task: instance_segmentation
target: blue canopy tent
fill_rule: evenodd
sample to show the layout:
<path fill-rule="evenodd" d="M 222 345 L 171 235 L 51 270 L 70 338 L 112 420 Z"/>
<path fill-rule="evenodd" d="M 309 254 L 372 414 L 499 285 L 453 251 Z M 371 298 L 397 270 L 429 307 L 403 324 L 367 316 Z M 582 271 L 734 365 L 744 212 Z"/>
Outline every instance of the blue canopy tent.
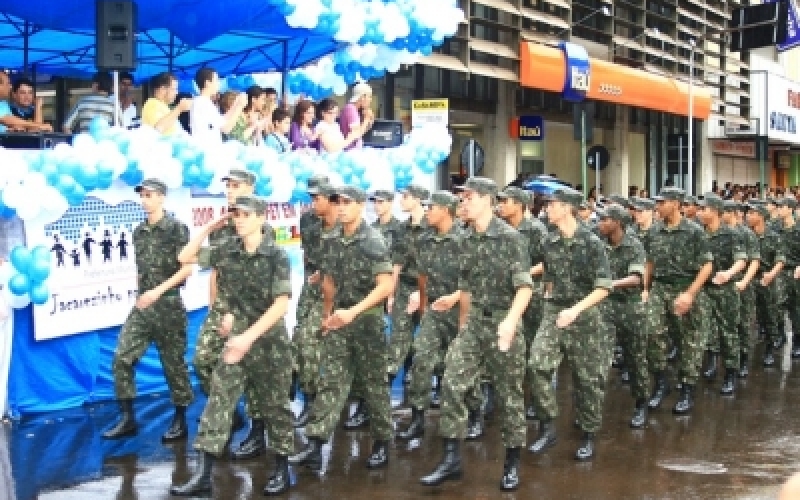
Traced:
<path fill-rule="evenodd" d="M 284 72 L 307 64 L 335 50 L 340 44 L 331 38 L 288 26 L 282 13 L 269 3 L 250 0 L 138 0 L 138 48 L 139 64 L 134 75 L 139 82 L 163 71 L 171 71 L 180 79 L 193 77 L 196 70 L 204 66 L 214 67 L 221 75 L 274 71 Z M 34 71 L 39 73 L 79 77 L 86 77 L 94 73 L 95 0 L 73 0 L 43 4 L 37 1 L 0 0 L 0 68 Z"/>

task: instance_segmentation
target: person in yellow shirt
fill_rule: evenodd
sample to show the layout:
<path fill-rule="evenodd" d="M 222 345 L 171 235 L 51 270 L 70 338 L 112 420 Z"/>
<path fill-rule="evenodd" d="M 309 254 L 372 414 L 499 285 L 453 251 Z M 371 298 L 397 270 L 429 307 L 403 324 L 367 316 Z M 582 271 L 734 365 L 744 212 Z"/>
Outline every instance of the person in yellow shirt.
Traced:
<path fill-rule="evenodd" d="M 178 91 L 178 81 L 171 73 L 165 72 L 157 75 L 150 81 L 153 89 L 153 96 L 146 101 L 143 107 L 141 120 L 141 124 L 154 128 L 163 135 L 172 135 L 182 130 L 178 119 L 181 113 L 191 110 L 192 100 L 187 98 L 181 100 L 171 109 L 169 105 L 174 102 Z"/>

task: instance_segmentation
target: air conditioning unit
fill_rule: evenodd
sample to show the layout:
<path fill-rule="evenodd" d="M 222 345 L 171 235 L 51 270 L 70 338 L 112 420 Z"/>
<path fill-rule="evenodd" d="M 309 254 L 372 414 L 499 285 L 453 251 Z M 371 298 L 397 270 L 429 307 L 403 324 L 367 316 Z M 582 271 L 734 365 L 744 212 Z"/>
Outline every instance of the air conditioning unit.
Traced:
<path fill-rule="evenodd" d="M 730 123 L 726 121 L 725 128 L 725 133 L 726 137 L 735 138 L 750 138 L 758 136 L 758 121 L 751 119 L 749 124 Z"/>

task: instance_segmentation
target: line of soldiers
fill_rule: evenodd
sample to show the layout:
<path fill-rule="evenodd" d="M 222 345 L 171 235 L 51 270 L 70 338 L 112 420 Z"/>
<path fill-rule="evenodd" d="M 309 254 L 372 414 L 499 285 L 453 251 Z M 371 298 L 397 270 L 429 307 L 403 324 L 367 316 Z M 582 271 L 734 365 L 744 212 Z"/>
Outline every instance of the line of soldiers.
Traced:
<path fill-rule="evenodd" d="M 604 396 L 616 342 L 620 346 L 623 381 L 630 382 L 634 409 L 630 427 L 645 427 L 649 411 L 660 407 L 672 389 L 667 377 L 668 360 L 674 356 L 680 392 L 673 413 L 691 413 L 704 351 L 708 351 L 705 378 L 715 378 L 720 355 L 725 372 L 721 394 L 734 394 L 737 377 L 747 376 L 751 328 L 755 318 L 768 337 L 763 365 L 774 365 L 774 349 L 782 345 L 785 312 L 794 321 L 799 306 L 800 244 L 793 215 L 794 200 L 740 205 L 709 193 L 700 200 L 687 200 L 682 189 L 666 188 L 651 199 L 612 197 L 597 213 L 597 225 L 587 223 L 578 215 L 587 208 L 581 193 L 565 187 L 549 195 L 543 218 L 529 216 L 530 193 L 512 186 L 501 191 L 491 179 L 471 178 L 455 194 L 412 185 L 401 191 L 401 208 L 410 215 L 405 223 L 392 217 L 393 192 L 378 191 L 371 198 L 378 219 L 370 226 L 364 218 L 367 193 L 352 186 L 332 186 L 325 176 L 314 176 L 307 182 L 313 208 L 299 220 L 306 268 L 294 335 L 290 339 L 283 320 L 291 293 L 288 256 L 274 241 L 265 217 L 266 203 L 253 195 L 254 174 L 234 169 L 226 178 L 230 215 L 209 224 L 190 241 L 186 227 L 162 211 L 167 186 L 153 178 L 138 187 L 148 219 L 134 233 L 140 296 L 122 332 L 113 365 L 122 418 L 103 436 L 114 439 L 135 434 L 133 367 L 151 341 L 159 347 L 176 410 L 164 441 L 186 438 L 185 408 L 193 398 L 183 357 L 186 347 L 186 316 L 177 291 L 196 263 L 212 269 L 210 311 L 199 337 L 194 365 L 208 398 L 194 446 L 200 454 L 190 479 L 170 490 L 173 495 L 191 496 L 210 491 L 213 463 L 227 452 L 233 433 L 247 424 L 235 407 L 244 393 L 252 423 L 246 439 L 231 451 L 233 458 L 250 458 L 265 453 L 265 430 L 277 458 L 263 493 L 278 495 L 290 488 L 289 464 L 305 465 L 317 473 L 323 469 L 322 447 L 331 437 L 349 397 L 358 400 L 356 411 L 343 424 L 347 430 L 369 425 L 374 444 L 365 464 L 372 469 L 388 465 L 391 439 L 423 439 L 427 407 L 440 404 L 441 460 L 419 482 L 430 487 L 462 476 L 460 440 L 481 438 L 489 400 L 496 408 L 505 454 L 500 489 L 515 490 L 520 482 L 520 451 L 527 443 L 527 420 L 539 420 L 538 432 L 528 451 L 542 454 L 557 443 L 555 377 L 562 360 L 567 360 L 573 380 L 575 424 L 584 433 L 574 458 L 589 461 L 595 454 L 595 435 L 601 427 Z M 411 409 L 411 422 L 395 432 L 391 416 L 390 389 L 401 368 L 409 375 L 406 400 Z M 305 427 L 303 447 L 295 450 L 293 427 Z M 303 408 L 296 417 L 290 411 L 290 400 L 302 393 Z M 800 357 L 800 339 L 794 336 L 792 356 Z M 698 222 L 683 215 L 697 206 Z M 391 319 L 387 341 L 384 317 Z"/>

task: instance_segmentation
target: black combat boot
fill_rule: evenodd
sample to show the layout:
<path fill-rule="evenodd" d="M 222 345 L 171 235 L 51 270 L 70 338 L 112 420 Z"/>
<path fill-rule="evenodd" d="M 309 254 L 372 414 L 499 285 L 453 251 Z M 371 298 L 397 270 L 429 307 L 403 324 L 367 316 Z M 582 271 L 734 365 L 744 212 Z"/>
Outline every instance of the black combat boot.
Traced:
<path fill-rule="evenodd" d="M 321 450 L 324 442 L 321 439 L 313 437 L 309 437 L 308 442 L 302 451 L 289 457 L 288 462 L 294 465 L 305 465 L 313 471 L 317 472 L 321 470 L 322 466 L 322 457 Z"/>
<path fill-rule="evenodd" d="M 370 469 L 375 469 L 385 467 L 389 461 L 389 442 L 386 440 L 374 440 L 371 453 L 367 460 L 366 466 Z"/>
<path fill-rule="evenodd" d="M 494 410 L 495 402 L 494 404 L 495 392 L 493 386 L 489 383 L 485 382 L 481 384 L 481 388 L 483 393 L 484 400 L 483 409 L 482 408 L 483 413 L 486 418 L 491 418 Z"/>
<path fill-rule="evenodd" d="M 659 408 L 665 397 L 669 394 L 671 390 L 665 374 L 663 371 L 655 374 L 655 380 L 654 389 L 648 404 L 649 408 L 654 409 Z"/>
<path fill-rule="evenodd" d="M 430 406 L 432 408 L 439 408 L 441 405 L 441 383 L 442 377 L 436 374 L 434 384 L 432 390 Z"/>
<path fill-rule="evenodd" d="M 775 359 L 773 351 L 774 350 L 772 341 L 768 340 L 765 344 L 765 352 L 763 362 L 763 367 L 771 367 L 775 365 Z"/>
<path fill-rule="evenodd" d="M 411 420 L 408 426 L 405 430 L 397 432 L 397 437 L 405 440 L 409 440 L 422 437 L 424 433 L 424 411 L 412 407 L 412 413 Z"/>
<path fill-rule="evenodd" d="M 635 409 L 632 417 L 630 423 L 630 427 L 635 429 L 641 428 L 645 426 L 647 420 L 648 410 L 648 403 L 647 399 L 641 398 L 643 399 L 637 399 Z"/>
<path fill-rule="evenodd" d="M 684 383 L 681 390 L 680 398 L 675 405 L 673 409 L 673 413 L 679 415 L 689 414 L 694 404 L 693 398 L 694 386 L 687 383 Z"/>
<path fill-rule="evenodd" d="M 800 334 L 795 333 L 792 337 L 791 358 L 794 359 L 800 359 Z M 800 327 L 797 328 L 800 329 Z M 794 325 L 793 328 L 794 330 Z"/>
<path fill-rule="evenodd" d="M 114 426 L 103 434 L 104 439 L 117 439 L 134 435 L 138 432 L 138 428 L 133 411 L 133 399 L 124 399 L 119 401 L 120 412 L 121 412 L 120 418 Z"/>
<path fill-rule="evenodd" d="M 307 425 L 311 415 L 312 408 L 315 398 L 316 394 L 307 394 L 303 399 L 303 405 L 300 414 L 295 417 L 293 423 L 293 427 L 298 428 L 304 427 Z"/>
<path fill-rule="evenodd" d="M 409 354 L 406 358 L 403 366 L 404 372 L 403 385 L 409 385 L 411 381 L 411 370 L 413 363 L 413 357 Z"/>
<path fill-rule="evenodd" d="M 519 446 L 514 448 L 506 448 L 506 454 L 503 474 L 500 485 L 501 490 L 509 491 L 516 490 L 519 485 L 520 450 Z"/>
<path fill-rule="evenodd" d="M 471 410 L 469 415 L 465 440 L 476 440 L 483 436 L 484 432 L 484 420 L 482 412 L 479 410 Z"/>
<path fill-rule="evenodd" d="M 708 349 L 707 354 L 707 366 L 703 373 L 704 378 L 708 380 L 712 380 L 716 377 L 719 354 Z"/>
<path fill-rule="evenodd" d="M 211 480 L 211 476 L 214 460 L 214 456 L 206 452 L 200 452 L 194 472 L 187 482 L 178 486 L 174 486 L 170 489 L 170 493 L 174 496 L 183 496 L 188 497 L 210 492 L 212 487 Z"/>
<path fill-rule="evenodd" d="M 529 451 L 535 454 L 541 453 L 555 444 L 557 440 L 556 428 L 553 420 L 549 419 L 540 421 L 540 431 L 537 440 L 529 447 Z"/>
<path fill-rule="evenodd" d="M 252 419 L 250 430 L 247 436 L 239 445 L 236 449 L 231 451 L 232 458 L 236 460 L 244 460 L 256 457 L 262 455 L 266 450 L 266 443 L 264 435 L 265 429 L 265 424 L 263 419 Z"/>
<path fill-rule="evenodd" d="M 188 435 L 188 429 L 186 421 L 186 406 L 176 406 L 175 409 L 173 419 L 168 429 L 162 436 L 162 442 L 166 443 L 185 439 Z"/>
<path fill-rule="evenodd" d="M 526 420 L 531 421 L 537 420 L 538 418 L 536 412 L 535 405 L 531 404 L 526 408 L 526 412 L 525 414 Z"/>
<path fill-rule="evenodd" d="M 289 488 L 291 484 L 289 472 L 289 468 L 288 455 L 276 455 L 274 468 L 263 491 L 264 496 L 272 496 L 279 495 L 286 492 Z"/>
<path fill-rule="evenodd" d="M 736 380 L 736 370 L 731 368 L 727 368 L 725 376 L 724 381 L 721 387 L 720 394 L 725 395 L 731 395 L 735 392 Z"/>
<path fill-rule="evenodd" d="M 740 352 L 740 367 L 738 375 L 739 378 L 747 378 L 749 374 L 748 361 L 749 355 L 745 352 Z"/>
<path fill-rule="evenodd" d="M 443 439 L 444 452 L 441 460 L 430 474 L 425 476 L 420 479 L 420 483 L 427 486 L 436 486 L 448 480 L 456 480 L 462 478 L 462 472 L 459 442 L 457 439 L 447 438 Z"/>
<path fill-rule="evenodd" d="M 370 417 L 367 406 L 363 398 L 358 400 L 355 412 L 343 424 L 344 429 L 351 430 L 359 429 L 368 425 Z"/>
<path fill-rule="evenodd" d="M 594 433 L 588 432 L 584 432 L 581 442 L 580 446 L 577 450 L 575 454 L 575 459 L 579 461 L 587 461 L 593 458 L 594 454 Z"/>

